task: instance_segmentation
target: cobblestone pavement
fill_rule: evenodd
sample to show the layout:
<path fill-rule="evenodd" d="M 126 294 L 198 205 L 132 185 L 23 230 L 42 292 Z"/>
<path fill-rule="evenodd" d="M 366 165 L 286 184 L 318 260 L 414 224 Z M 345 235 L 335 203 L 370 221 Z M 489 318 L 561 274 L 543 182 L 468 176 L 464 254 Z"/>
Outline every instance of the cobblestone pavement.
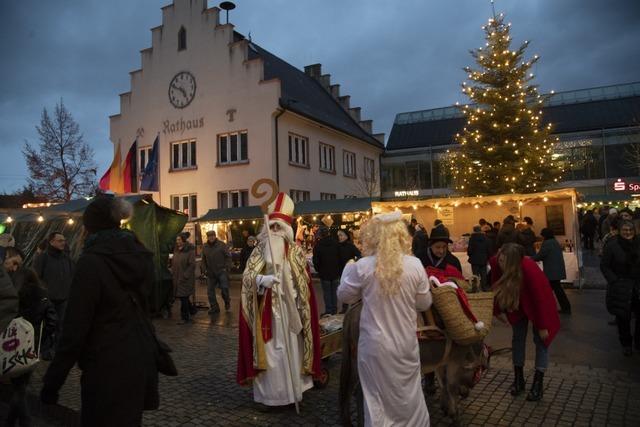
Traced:
<path fill-rule="evenodd" d="M 161 377 L 161 408 L 144 414 L 144 426 L 295 426 L 338 425 L 338 382 L 340 366 L 340 355 L 333 356 L 327 363 L 331 375 L 329 386 L 323 390 L 313 389 L 305 393 L 298 416 L 293 408 L 269 410 L 253 402 L 251 390 L 235 384 L 235 372 L 237 341 L 237 313 L 223 313 L 211 319 L 202 310 L 192 325 L 176 325 L 176 319 L 155 320 L 159 335 L 173 347 L 175 360 L 181 375 L 175 378 Z M 624 360 L 618 346 L 612 345 L 611 359 L 627 363 L 610 363 L 605 367 L 586 364 L 552 363 L 545 378 L 545 395 L 541 402 L 527 402 L 523 396 L 514 399 L 507 391 L 512 380 L 509 354 L 492 358 L 492 368 L 462 404 L 462 425 L 619 426 L 637 426 L 640 419 L 640 376 L 628 369 L 631 363 L 640 365 L 640 354 L 635 354 L 631 360 Z M 40 379 L 46 367 L 44 363 L 38 368 L 30 387 L 32 409 L 37 416 L 36 425 L 51 426 L 78 426 L 79 394 L 79 373 L 74 369 L 61 392 L 60 406 L 43 408 L 35 398 L 41 386 Z M 440 411 L 436 398 L 428 397 L 427 402 L 434 426 L 449 426 L 452 422 Z M 508 345 L 504 326 L 496 326 L 492 346 Z M 576 295 L 571 294 L 575 312 L 581 298 L 592 298 L 590 294 Z M 531 380 L 531 361 L 528 360 L 528 379 Z M 556 360 L 570 360 L 570 356 L 565 356 Z M 1 413 L 6 413 L 6 405 L 0 408 Z M 606 325 L 606 313 L 601 320 Z M 233 293 L 235 306 L 237 293 Z"/>

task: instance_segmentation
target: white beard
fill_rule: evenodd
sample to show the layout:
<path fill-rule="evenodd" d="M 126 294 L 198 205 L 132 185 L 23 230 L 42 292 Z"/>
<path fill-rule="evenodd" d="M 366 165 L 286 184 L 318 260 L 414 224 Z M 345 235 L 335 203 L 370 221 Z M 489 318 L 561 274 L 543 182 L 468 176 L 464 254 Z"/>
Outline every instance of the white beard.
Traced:
<path fill-rule="evenodd" d="M 282 231 L 275 233 L 271 232 L 271 240 L 266 242 L 265 243 L 267 251 L 266 257 L 269 263 L 271 260 L 272 255 L 274 262 L 271 264 L 275 264 L 280 271 L 282 269 L 285 256 L 285 241 L 286 237 L 284 236 Z M 271 252 L 268 247 L 271 243 Z"/>

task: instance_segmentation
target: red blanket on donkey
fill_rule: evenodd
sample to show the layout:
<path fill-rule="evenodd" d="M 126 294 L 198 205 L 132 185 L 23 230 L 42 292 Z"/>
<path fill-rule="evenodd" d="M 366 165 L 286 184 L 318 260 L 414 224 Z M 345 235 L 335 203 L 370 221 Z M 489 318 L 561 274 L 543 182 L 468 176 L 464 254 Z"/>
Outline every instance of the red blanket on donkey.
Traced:
<path fill-rule="evenodd" d="M 549 336 L 544 341 L 545 346 L 549 346 L 557 334 L 560 328 L 560 321 L 554 296 L 549 281 L 543 272 L 535 262 L 530 257 L 524 257 L 522 261 L 523 282 L 521 288 L 519 309 L 515 311 L 506 313 L 509 323 L 514 324 L 524 318 L 528 319 L 533 323 L 533 327 L 539 330 L 545 329 L 549 331 Z M 491 268 L 491 283 L 493 284 L 501 277 L 502 273 L 498 264 L 496 257 L 494 256 L 489 261 Z M 500 314 L 501 311 L 497 304 L 494 307 L 494 314 Z"/>
<path fill-rule="evenodd" d="M 242 306 L 241 305 L 239 316 L 239 343 L 237 367 L 237 382 L 242 385 L 248 385 L 262 370 L 254 365 L 254 338 L 251 330 L 243 314 Z M 311 280 L 309 280 L 307 284 L 309 292 L 309 306 L 311 314 L 310 318 L 313 348 L 312 374 L 315 379 L 320 375 L 321 367 L 321 354 L 319 324 L 319 318 L 316 303 L 316 299 Z M 261 320 L 262 342 L 267 343 L 272 337 L 272 296 L 271 289 L 267 289 L 265 293 L 261 298 L 262 302 L 259 306 L 261 310 Z"/>

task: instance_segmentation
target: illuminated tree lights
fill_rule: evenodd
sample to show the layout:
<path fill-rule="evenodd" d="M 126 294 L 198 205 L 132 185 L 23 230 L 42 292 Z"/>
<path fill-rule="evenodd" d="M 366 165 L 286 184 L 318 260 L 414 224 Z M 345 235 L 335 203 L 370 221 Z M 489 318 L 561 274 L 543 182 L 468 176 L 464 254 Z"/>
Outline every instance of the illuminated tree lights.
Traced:
<path fill-rule="evenodd" d="M 504 24 L 504 14 L 500 15 L 482 27 L 487 41 L 485 47 L 470 51 L 479 68 L 464 67 L 469 82 L 462 82 L 462 91 L 470 100 L 470 104 L 459 107 L 467 119 L 463 132 L 454 136 L 460 145 L 458 149 L 449 151 L 448 158 L 456 191 L 464 195 L 498 194 L 511 193 L 526 193 L 539 191 L 557 182 L 562 172 L 561 166 L 552 156 L 557 138 L 551 135 L 551 124 L 542 124 L 542 114 L 541 105 L 545 99 L 538 93 L 536 85 L 530 83 L 533 78 L 530 68 L 539 58 L 538 54 L 529 60 L 524 59 L 524 53 L 528 45 L 527 40 L 516 50 L 511 49 L 510 24 Z"/>

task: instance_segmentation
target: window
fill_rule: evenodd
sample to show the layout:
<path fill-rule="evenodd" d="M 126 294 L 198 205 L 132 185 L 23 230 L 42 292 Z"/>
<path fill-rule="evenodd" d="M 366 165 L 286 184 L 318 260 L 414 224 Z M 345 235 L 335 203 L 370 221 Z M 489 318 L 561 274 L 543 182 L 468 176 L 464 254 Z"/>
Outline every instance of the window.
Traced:
<path fill-rule="evenodd" d="M 320 143 L 319 146 L 320 170 L 326 172 L 335 173 L 335 148 L 329 144 Z"/>
<path fill-rule="evenodd" d="M 356 157 L 355 153 L 349 151 L 343 150 L 343 172 L 344 176 L 349 177 L 356 178 Z"/>
<path fill-rule="evenodd" d="M 354 199 L 358 197 L 354 195 L 349 195 L 345 194 L 344 197 L 344 199 Z"/>
<path fill-rule="evenodd" d="M 297 202 L 310 200 L 310 192 L 308 191 L 299 190 L 291 189 L 290 192 L 290 196 L 293 201 L 297 203 Z"/>
<path fill-rule="evenodd" d="M 148 147 L 143 147 L 138 150 L 138 174 L 141 175 L 143 174 L 146 167 L 149 161 L 151 154 L 152 150 L 152 146 L 146 146 Z"/>
<path fill-rule="evenodd" d="M 185 194 L 183 195 L 171 195 L 171 205 L 172 209 L 182 212 L 188 215 L 189 218 L 197 218 L 197 194 Z"/>
<path fill-rule="evenodd" d="M 364 160 L 364 179 L 367 181 L 371 182 L 375 182 L 376 181 L 375 172 L 375 161 L 372 159 L 365 157 Z"/>
<path fill-rule="evenodd" d="M 186 29 L 183 27 L 181 27 L 178 33 L 178 50 L 184 50 L 187 48 Z"/>
<path fill-rule="evenodd" d="M 335 200 L 336 198 L 336 194 L 330 193 L 320 193 L 320 199 L 323 200 Z"/>
<path fill-rule="evenodd" d="M 248 160 L 248 136 L 247 131 L 240 131 L 231 133 L 218 135 L 218 164 L 220 165 L 240 163 L 246 163 Z"/>
<path fill-rule="evenodd" d="M 248 206 L 249 202 L 248 197 L 248 190 L 232 190 L 228 191 L 218 192 L 218 209 L 224 209 L 228 208 Z"/>
<path fill-rule="evenodd" d="M 308 138 L 296 135 L 290 133 L 288 139 L 289 159 L 289 163 L 294 165 L 307 167 L 309 166 L 308 151 Z"/>
<path fill-rule="evenodd" d="M 191 140 L 189 141 L 177 142 L 171 144 L 171 155 L 172 161 L 171 166 L 171 170 L 190 169 L 196 168 L 196 140 Z"/>

